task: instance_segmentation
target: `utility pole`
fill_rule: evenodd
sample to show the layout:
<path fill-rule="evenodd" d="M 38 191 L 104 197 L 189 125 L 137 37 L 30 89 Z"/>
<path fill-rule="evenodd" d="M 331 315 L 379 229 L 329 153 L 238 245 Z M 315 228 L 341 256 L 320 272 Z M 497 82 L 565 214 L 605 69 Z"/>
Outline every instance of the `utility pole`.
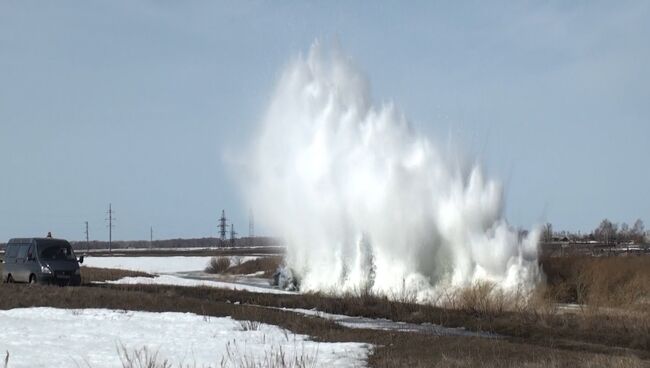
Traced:
<path fill-rule="evenodd" d="M 254 242 L 254 216 L 252 208 L 249 211 L 249 246 L 251 246 L 255 245 Z"/>
<path fill-rule="evenodd" d="M 87 254 L 89 251 L 89 232 L 88 221 L 85 221 L 85 232 L 87 248 Z"/>
<path fill-rule="evenodd" d="M 230 237 L 230 241 L 231 247 L 234 247 L 235 245 L 235 241 L 237 233 L 234 230 L 234 224 L 231 224 Z"/>
<path fill-rule="evenodd" d="M 222 210 L 222 214 L 220 219 L 219 220 L 219 225 L 218 225 L 220 237 L 221 246 L 223 246 L 226 240 L 227 228 L 227 220 L 225 216 L 225 210 Z"/>
<path fill-rule="evenodd" d="M 254 215 L 252 209 L 250 209 L 249 214 L 249 237 L 253 238 L 254 236 Z"/>
<path fill-rule="evenodd" d="M 151 225 L 150 230 L 150 248 L 152 248 L 153 242 L 153 229 Z"/>
<path fill-rule="evenodd" d="M 109 252 L 112 252 L 112 230 L 114 227 L 113 221 L 116 219 L 113 217 L 112 204 L 109 203 L 108 217 L 105 219 L 108 221 L 109 235 Z"/>

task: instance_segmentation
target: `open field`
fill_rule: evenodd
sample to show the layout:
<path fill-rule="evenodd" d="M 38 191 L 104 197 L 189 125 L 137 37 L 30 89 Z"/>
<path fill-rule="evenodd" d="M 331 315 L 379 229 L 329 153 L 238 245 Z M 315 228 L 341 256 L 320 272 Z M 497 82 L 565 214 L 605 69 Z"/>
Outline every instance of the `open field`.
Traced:
<path fill-rule="evenodd" d="M 270 296 L 252 294 L 244 292 L 222 292 L 203 289 L 175 287 L 90 287 L 68 288 L 41 286 L 27 287 L 23 285 L 3 285 L 0 289 L 0 309 L 34 306 L 48 306 L 62 308 L 101 308 L 135 310 L 158 312 L 169 311 L 191 312 L 203 315 L 218 316 L 228 316 L 240 320 L 258 321 L 286 328 L 295 333 L 310 335 L 318 341 L 332 341 L 366 342 L 378 346 L 369 359 L 370 365 L 378 367 L 401 366 L 474 366 L 479 363 L 484 366 L 507 367 L 529 364 L 536 366 L 649 366 L 643 360 L 650 358 L 647 350 L 617 348 L 601 344 L 582 343 L 578 340 L 555 338 L 537 339 L 523 336 L 494 339 L 448 336 L 432 336 L 423 334 L 347 329 L 327 320 L 299 315 L 291 312 L 244 304 L 246 300 L 261 300 Z M 344 305 L 355 305 L 361 301 L 344 300 Z M 307 302 L 320 297 L 309 295 Z M 280 299 L 282 304 L 291 304 L 288 300 Z"/>
<path fill-rule="evenodd" d="M 279 295 L 207 288 L 152 285 L 96 285 L 94 281 L 115 280 L 129 276 L 151 276 L 131 271 L 83 268 L 84 287 L 65 288 L 42 286 L 0 285 L 0 309 L 36 306 L 47 306 L 63 308 L 105 308 L 150 311 L 192 312 L 203 315 L 230 316 L 236 319 L 262 322 L 286 328 L 295 333 L 309 335 L 319 341 L 341 341 L 370 343 L 376 346 L 369 358 L 368 364 L 375 367 L 404 366 L 492 366 L 496 367 L 533 366 L 614 366 L 627 367 L 650 366 L 650 312 L 645 307 L 648 295 L 648 264 L 650 257 L 614 257 L 610 258 L 554 258 L 541 260 L 547 275 L 548 285 L 540 288 L 533 302 L 516 309 L 504 307 L 478 288 L 472 290 L 472 305 L 458 304 L 451 308 L 414 304 L 407 300 L 395 301 L 372 295 L 351 296 L 338 298 L 315 294 Z M 362 316 L 414 323 L 432 323 L 449 327 L 463 327 L 470 331 L 486 331 L 501 335 L 496 339 L 456 336 L 438 336 L 420 333 L 345 328 L 331 321 L 275 308 L 301 308 L 351 316 Z M 242 273 L 251 273 L 258 267 L 269 268 L 265 261 L 255 263 L 245 262 L 234 267 L 243 268 Z M 560 303 L 589 301 L 596 303 L 566 308 Z"/>

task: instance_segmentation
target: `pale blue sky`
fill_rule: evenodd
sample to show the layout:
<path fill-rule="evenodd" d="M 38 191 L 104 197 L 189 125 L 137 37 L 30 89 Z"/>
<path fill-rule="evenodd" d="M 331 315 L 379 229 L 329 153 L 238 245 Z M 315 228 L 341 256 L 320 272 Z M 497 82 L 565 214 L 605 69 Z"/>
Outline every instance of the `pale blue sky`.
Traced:
<path fill-rule="evenodd" d="M 552 221 L 556 228 L 590 230 L 603 218 L 631 222 L 640 217 L 650 222 L 650 2 L 483 2 L 322 2 L 100 1 L 0 1 L 0 242 L 15 236 L 43 235 L 50 230 L 60 237 L 82 239 L 84 221 L 90 221 L 91 239 L 108 239 L 104 213 L 111 201 L 118 217 L 115 239 L 146 239 L 151 225 L 157 238 L 214 236 L 220 209 L 226 209 L 240 232 L 247 233 L 247 213 L 226 159 L 245 149 L 282 68 L 298 52 L 304 52 L 315 38 L 336 38 L 370 79 L 376 101 L 395 101 L 418 131 L 443 144 L 454 142 L 483 162 L 489 174 L 506 184 L 506 216 L 512 224 L 527 227 L 542 221 Z"/>

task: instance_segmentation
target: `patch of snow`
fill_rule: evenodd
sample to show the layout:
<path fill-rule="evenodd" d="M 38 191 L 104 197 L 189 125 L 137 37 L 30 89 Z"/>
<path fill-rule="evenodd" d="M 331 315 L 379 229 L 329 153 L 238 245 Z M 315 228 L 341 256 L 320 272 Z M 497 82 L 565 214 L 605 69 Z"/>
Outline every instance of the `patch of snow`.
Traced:
<path fill-rule="evenodd" d="M 566 311 L 573 312 L 580 311 L 586 308 L 588 306 L 584 305 L 575 303 L 557 303 L 556 306 L 560 311 Z"/>
<path fill-rule="evenodd" d="M 451 328 L 429 323 L 425 323 L 419 324 L 403 322 L 397 322 L 386 319 L 376 319 L 363 317 L 334 314 L 323 312 L 313 309 L 312 310 L 297 308 L 277 308 L 277 309 L 331 320 L 344 327 L 356 329 L 365 329 L 404 332 L 413 332 L 429 334 L 439 336 L 457 336 L 476 337 L 495 338 L 499 335 L 487 332 L 480 332 L 470 331 L 463 328 Z"/>
<path fill-rule="evenodd" d="M 219 367 L 224 357 L 228 363 L 228 350 L 238 358 L 261 362 L 282 350 L 286 357 L 304 357 L 314 360 L 314 367 L 352 367 L 365 366 L 371 345 L 360 343 L 319 343 L 311 341 L 308 336 L 295 334 L 273 325 L 261 324 L 255 329 L 246 329 L 244 324 L 227 317 L 210 317 L 187 313 L 159 313 L 94 309 L 24 308 L 0 311 L 0 324 L 2 331 L 0 342 L 0 351 L 10 353 L 8 366 L 13 368 L 30 367 L 72 367 L 89 366 L 95 368 L 122 366 L 117 347 L 123 347 L 129 352 L 145 348 L 151 353 L 158 353 L 159 362 L 166 360 L 173 366 Z"/>
<path fill-rule="evenodd" d="M 244 275 L 244 276 L 249 277 L 256 277 L 263 276 L 265 272 L 266 271 L 258 271 L 253 273 L 252 273 Z"/>
<path fill-rule="evenodd" d="M 230 267 L 231 267 L 243 264 L 243 263 L 261 258 L 262 257 L 256 256 L 229 256 L 230 263 Z"/>
<path fill-rule="evenodd" d="M 267 287 L 257 286 L 239 283 L 237 282 L 215 281 L 184 278 L 172 275 L 161 275 L 152 278 L 146 277 L 127 277 L 114 281 L 106 281 L 106 283 L 115 284 L 137 284 L 160 285 L 191 286 L 204 286 L 232 290 L 241 290 L 260 293 L 289 294 L 296 294 L 293 292 L 272 288 L 271 286 Z"/>
<path fill-rule="evenodd" d="M 138 271 L 156 274 L 198 271 L 203 271 L 208 265 L 212 257 L 208 256 L 191 256 L 187 257 L 183 256 L 137 257 L 117 257 L 112 256 L 108 257 L 85 257 L 83 266 L 103 268 L 109 268 Z M 241 262 L 260 258 L 256 256 L 231 256 L 231 266 L 236 258 Z"/>

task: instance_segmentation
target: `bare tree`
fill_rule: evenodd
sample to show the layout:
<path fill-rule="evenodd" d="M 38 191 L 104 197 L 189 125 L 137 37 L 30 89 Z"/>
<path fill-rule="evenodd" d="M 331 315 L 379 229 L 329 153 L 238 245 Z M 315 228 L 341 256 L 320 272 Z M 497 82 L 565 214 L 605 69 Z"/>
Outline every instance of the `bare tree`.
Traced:
<path fill-rule="evenodd" d="M 617 238 L 619 243 L 624 243 L 629 241 L 630 239 L 630 229 L 628 224 L 624 222 L 620 225 L 620 229 L 619 229 Z"/>
<path fill-rule="evenodd" d="M 634 224 L 631 230 L 630 231 L 631 238 L 637 243 L 643 243 L 645 239 L 645 229 L 643 221 L 641 219 L 637 219 Z"/>
<path fill-rule="evenodd" d="M 548 243 L 552 242 L 553 238 L 553 228 L 551 223 L 547 223 L 543 225 L 542 232 L 542 238 L 544 242 Z"/>
<path fill-rule="evenodd" d="M 616 238 L 618 230 L 618 225 L 613 223 L 607 219 L 603 219 L 597 229 L 594 230 L 594 235 L 596 239 L 606 244 L 609 244 L 614 242 Z"/>

